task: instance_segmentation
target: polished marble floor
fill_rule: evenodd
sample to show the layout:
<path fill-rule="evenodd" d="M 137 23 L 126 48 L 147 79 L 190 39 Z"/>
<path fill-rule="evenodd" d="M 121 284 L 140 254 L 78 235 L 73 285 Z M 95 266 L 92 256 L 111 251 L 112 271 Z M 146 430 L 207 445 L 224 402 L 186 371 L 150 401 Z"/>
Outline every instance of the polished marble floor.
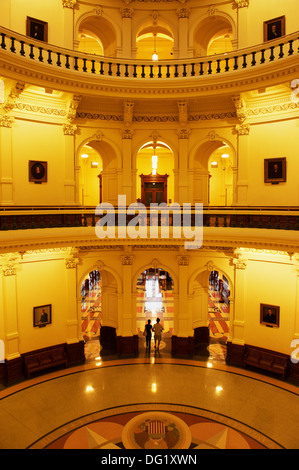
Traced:
<path fill-rule="evenodd" d="M 168 338 L 164 335 L 159 354 L 152 347 L 151 352 L 146 351 L 144 338 L 140 335 L 140 355 L 135 358 L 100 357 L 99 341 L 90 341 L 86 348 L 87 359 L 85 364 L 40 375 L 0 390 L 0 449 L 7 449 L 231 449 L 299 449 L 298 424 L 299 420 L 298 387 L 275 378 L 227 366 L 222 358 L 222 345 L 211 345 L 210 357 L 189 360 L 171 357 Z"/>

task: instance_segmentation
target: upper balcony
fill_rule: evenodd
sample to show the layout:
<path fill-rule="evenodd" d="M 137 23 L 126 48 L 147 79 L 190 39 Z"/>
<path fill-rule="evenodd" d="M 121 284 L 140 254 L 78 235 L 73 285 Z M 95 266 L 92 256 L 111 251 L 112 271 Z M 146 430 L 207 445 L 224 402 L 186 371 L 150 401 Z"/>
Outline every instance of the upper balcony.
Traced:
<path fill-rule="evenodd" d="M 37 41 L 4 28 L 0 26 L 0 73 L 5 77 L 26 82 L 37 86 L 54 88 L 58 90 L 90 95 L 103 93 L 107 96 L 120 96 L 124 98 L 150 98 L 154 96 L 161 98 L 176 98 L 237 93 L 290 82 L 299 77 L 299 31 L 256 46 L 217 55 L 191 58 L 153 61 L 103 57 L 66 49 Z"/>

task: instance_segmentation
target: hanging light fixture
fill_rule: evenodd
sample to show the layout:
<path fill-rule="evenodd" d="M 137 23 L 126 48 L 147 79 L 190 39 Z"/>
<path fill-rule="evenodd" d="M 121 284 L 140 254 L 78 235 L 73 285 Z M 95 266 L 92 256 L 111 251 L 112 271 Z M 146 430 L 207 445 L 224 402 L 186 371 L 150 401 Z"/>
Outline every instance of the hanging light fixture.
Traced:
<path fill-rule="evenodd" d="M 156 146 L 155 144 L 153 145 L 154 151 L 154 155 L 152 155 L 152 174 L 155 175 L 156 175 L 157 171 L 158 156 L 156 154 Z"/>
<path fill-rule="evenodd" d="M 153 61 L 157 61 L 158 59 L 158 55 L 156 51 L 156 39 L 157 33 L 155 33 L 157 32 L 153 33 L 154 39 L 154 51 L 152 55 L 152 59 Z"/>

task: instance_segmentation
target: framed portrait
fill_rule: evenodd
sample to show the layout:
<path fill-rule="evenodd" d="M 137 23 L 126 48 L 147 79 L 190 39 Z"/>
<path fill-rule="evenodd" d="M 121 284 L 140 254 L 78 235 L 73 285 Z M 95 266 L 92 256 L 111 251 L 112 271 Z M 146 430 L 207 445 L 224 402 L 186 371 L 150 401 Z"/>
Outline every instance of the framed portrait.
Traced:
<path fill-rule="evenodd" d="M 51 304 L 47 304 L 49 305 L 44 305 L 36 307 L 33 308 L 33 326 L 41 328 L 52 323 L 52 308 Z"/>
<path fill-rule="evenodd" d="M 41 161 L 29 161 L 29 182 L 40 183 L 47 182 L 47 162 Z"/>
<path fill-rule="evenodd" d="M 48 23 L 31 17 L 27 17 L 26 28 L 26 35 L 34 39 L 46 42 L 48 42 Z"/>
<path fill-rule="evenodd" d="M 270 159 L 265 159 L 264 162 L 264 182 L 267 183 L 277 184 L 282 182 L 286 182 L 286 158 L 272 158 Z"/>
<path fill-rule="evenodd" d="M 270 327 L 279 327 L 279 321 L 280 307 L 267 304 L 260 304 L 260 323 Z"/>
<path fill-rule="evenodd" d="M 264 42 L 276 39 L 285 35 L 285 16 L 281 16 L 264 22 Z"/>

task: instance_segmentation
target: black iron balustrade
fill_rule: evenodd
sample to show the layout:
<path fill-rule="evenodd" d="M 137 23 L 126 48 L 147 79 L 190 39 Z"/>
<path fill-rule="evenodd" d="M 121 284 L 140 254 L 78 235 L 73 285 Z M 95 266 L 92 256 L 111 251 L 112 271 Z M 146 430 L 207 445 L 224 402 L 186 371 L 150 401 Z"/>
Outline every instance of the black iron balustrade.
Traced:
<path fill-rule="evenodd" d="M 183 59 L 162 60 L 157 62 L 147 60 L 141 61 L 130 59 L 104 57 L 93 54 L 88 54 L 62 48 L 50 44 L 41 45 L 41 42 L 0 27 L 0 55 L 9 53 L 27 59 L 62 69 L 77 71 L 87 74 L 111 77 L 129 77 L 142 79 L 149 78 L 156 79 L 166 78 L 199 77 L 223 74 L 241 69 L 255 68 L 260 65 L 268 64 L 299 53 L 299 32 L 294 33 L 260 45 L 213 56 Z"/>
<path fill-rule="evenodd" d="M 31 210 L 24 208 L 17 210 L 10 208 L 0 209 L 0 231 L 18 230 L 45 229 L 71 227 L 96 227 L 96 224 L 107 214 L 99 215 L 95 209 L 78 208 L 69 210 L 54 208 L 50 210 L 42 210 L 36 207 Z M 260 229 L 276 230 L 299 231 L 299 210 L 293 209 L 265 210 L 252 208 L 251 210 L 233 209 L 214 210 L 209 208 L 203 210 L 202 217 L 202 221 L 203 227 L 210 227 Z M 177 214 L 171 210 L 163 212 L 159 211 L 154 213 L 149 210 L 128 215 L 127 210 L 119 211 L 116 209 L 113 214 L 113 220 L 116 226 L 127 226 L 138 215 L 140 225 L 149 227 L 151 225 L 159 227 L 183 227 L 183 213 L 180 212 Z M 199 220 L 196 216 L 196 211 L 192 207 L 189 220 L 191 227 L 195 227 Z"/>

